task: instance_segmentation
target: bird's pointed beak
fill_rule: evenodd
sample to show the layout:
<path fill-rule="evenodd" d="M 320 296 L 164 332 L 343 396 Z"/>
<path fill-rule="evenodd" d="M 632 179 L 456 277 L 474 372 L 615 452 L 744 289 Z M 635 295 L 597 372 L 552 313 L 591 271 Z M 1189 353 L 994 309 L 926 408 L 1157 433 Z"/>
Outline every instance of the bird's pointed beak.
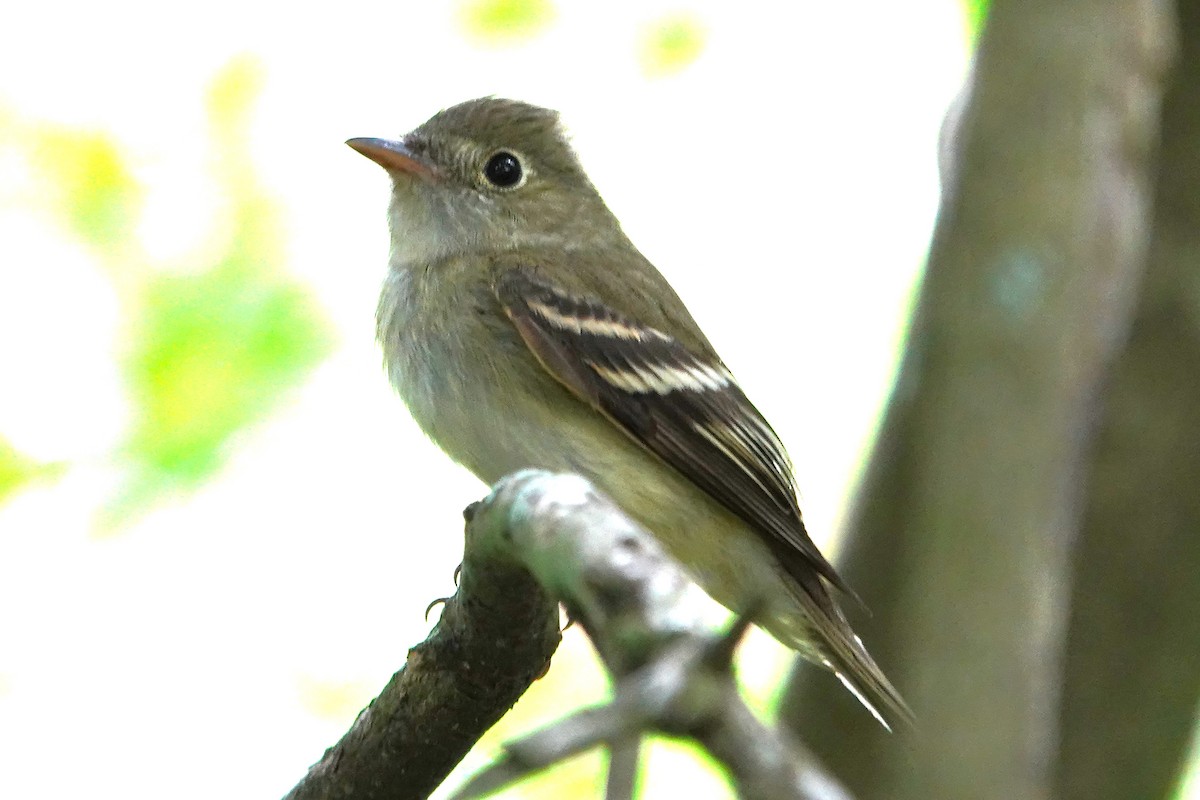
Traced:
<path fill-rule="evenodd" d="M 414 152 L 402 141 L 368 137 L 347 139 L 346 144 L 358 152 L 390 171 L 401 171 L 424 179 L 435 179 L 439 177 L 439 172 L 432 162 L 423 156 Z"/>

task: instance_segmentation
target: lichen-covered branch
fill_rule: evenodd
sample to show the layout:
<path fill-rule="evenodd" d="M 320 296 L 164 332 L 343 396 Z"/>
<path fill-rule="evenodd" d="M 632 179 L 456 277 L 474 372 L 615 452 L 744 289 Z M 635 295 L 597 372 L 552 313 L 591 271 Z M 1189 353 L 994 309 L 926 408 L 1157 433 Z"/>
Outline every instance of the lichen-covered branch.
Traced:
<path fill-rule="evenodd" d="M 580 477 L 528 471 L 503 479 L 475 516 L 476 552 L 489 552 L 524 563 L 549 593 L 563 602 L 588 633 L 615 681 L 612 704 L 579 712 L 506 748 L 508 756 L 465 786 L 457 798 L 477 798 L 511 781 L 596 745 L 612 746 L 625 754 L 636 753 L 635 742 L 648 731 L 694 738 L 725 765 L 742 797 L 766 800 L 848 800 L 849 795 L 788 735 L 762 724 L 744 704 L 732 675 L 733 650 L 749 622 L 741 619 L 727 636 L 714 635 L 703 621 L 703 609 L 711 602 L 650 535 Z M 622 770 L 610 775 L 609 798 L 628 797 L 633 782 L 628 758 L 612 759 Z"/>
<path fill-rule="evenodd" d="M 544 669 L 559 640 L 557 604 L 562 601 L 590 636 L 615 680 L 615 701 L 609 706 L 584 710 L 507 747 L 508 757 L 470 782 L 458 796 L 475 797 L 595 745 L 613 748 L 608 798 L 631 796 L 641 736 L 652 731 L 695 738 L 725 764 L 742 796 L 770 800 L 849 800 L 849 796 L 788 733 L 766 727 L 743 703 L 732 675 L 733 651 L 749 622 L 741 620 L 727 636 L 715 635 L 704 622 L 715 605 L 648 534 L 582 478 L 527 470 L 500 481 L 486 500 L 469 508 L 461 582 L 429 638 L 410 651 L 408 660 L 337 745 L 329 749 L 285 800 L 398 800 L 426 798 L 474 744 Z"/>

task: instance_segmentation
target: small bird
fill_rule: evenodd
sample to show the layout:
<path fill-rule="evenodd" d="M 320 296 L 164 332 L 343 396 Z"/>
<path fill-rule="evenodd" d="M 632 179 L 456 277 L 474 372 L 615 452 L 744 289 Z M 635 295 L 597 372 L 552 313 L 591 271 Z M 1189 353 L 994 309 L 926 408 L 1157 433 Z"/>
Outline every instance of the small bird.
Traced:
<path fill-rule="evenodd" d="M 886 728 L 888 716 L 911 721 L 910 710 L 850 627 L 833 591 L 853 594 L 810 539 L 802 520 L 791 463 L 779 438 L 738 385 L 671 286 L 633 245 L 584 172 L 554 111 L 512 100 L 482 97 L 443 110 L 399 140 L 355 137 L 346 143 L 387 170 L 392 179 L 390 264 L 377 310 L 377 330 L 389 378 L 421 428 L 443 451 L 489 485 L 522 467 L 573 472 L 587 477 L 658 538 L 713 598 L 735 612 L 762 602 L 757 621 L 781 642 L 835 673 Z"/>

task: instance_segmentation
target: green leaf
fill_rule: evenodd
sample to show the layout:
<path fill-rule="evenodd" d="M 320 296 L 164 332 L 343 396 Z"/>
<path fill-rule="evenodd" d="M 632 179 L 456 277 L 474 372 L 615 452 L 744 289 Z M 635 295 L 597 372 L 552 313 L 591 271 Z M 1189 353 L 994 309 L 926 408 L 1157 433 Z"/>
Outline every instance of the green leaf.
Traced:
<path fill-rule="evenodd" d="M 140 186 L 129 170 L 116 143 L 107 133 L 50 129 L 31 132 L 29 145 L 33 161 L 54 195 L 54 205 L 61 212 L 72 231 L 91 246 L 108 249 L 125 238 L 139 212 L 142 195 Z"/>
<path fill-rule="evenodd" d="M 19 452 L 4 438 L 0 436 L 0 503 L 2 503 L 24 486 L 38 478 L 55 477 L 63 472 L 65 465 L 58 463 L 40 463 Z"/>
<path fill-rule="evenodd" d="M 468 0 L 461 4 L 459 15 L 460 22 L 467 34 L 481 43 L 494 44 L 512 44 L 531 38 L 543 32 L 553 21 L 556 15 L 554 5 L 548 0 Z"/>
<path fill-rule="evenodd" d="M 239 57 L 218 74 L 209 90 L 208 105 L 212 132 L 219 154 L 217 173 L 231 223 L 223 251 L 208 268 L 188 274 L 151 274 L 142 288 L 124 368 L 136 408 L 135 423 L 123 450 L 134 463 L 132 479 L 109 511 L 106 528 L 171 492 L 195 486 L 221 466 L 232 438 L 244 428 L 265 418 L 329 351 L 332 337 L 322 310 L 306 288 L 285 273 L 278 204 L 259 183 L 246 143 L 249 119 L 262 79 L 258 61 Z"/>
<path fill-rule="evenodd" d="M 702 53 L 707 42 L 707 30 L 695 15 L 687 13 L 678 13 L 659 19 L 646 29 L 640 43 L 639 58 L 643 72 L 649 77 L 658 77 L 678 73 L 690 66 Z"/>
<path fill-rule="evenodd" d="M 220 463 L 224 444 L 241 427 L 262 418 L 295 383 L 327 352 L 327 338 L 319 310 L 303 290 L 282 280 L 273 280 L 243 268 L 235 259 L 212 272 L 185 276 L 165 276 L 154 281 L 148 291 L 136 349 L 128 362 L 128 374 L 139 412 L 128 450 L 140 464 L 177 482 L 194 483 L 208 476 Z"/>

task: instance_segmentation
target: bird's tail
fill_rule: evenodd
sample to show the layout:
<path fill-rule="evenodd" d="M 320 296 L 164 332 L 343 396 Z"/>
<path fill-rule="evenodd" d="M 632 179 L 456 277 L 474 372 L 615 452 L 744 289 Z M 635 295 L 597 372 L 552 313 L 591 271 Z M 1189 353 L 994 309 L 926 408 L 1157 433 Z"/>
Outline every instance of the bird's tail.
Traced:
<path fill-rule="evenodd" d="M 800 620 L 795 613 L 777 615 L 766 621 L 766 626 L 772 634 L 810 660 L 832 671 L 843 684 L 884 727 L 891 731 L 895 721 L 910 726 L 915 722 L 913 713 L 903 698 L 870 655 L 819 577 L 813 575 L 816 587 L 797 587 L 795 592 L 805 611 L 805 619 Z"/>
<path fill-rule="evenodd" d="M 884 727 L 891 731 L 893 722 L 898 721 L 909 727 L 915 722 L 913 713 L 901 695 L 874 661 L 858 637 L 847 627 L 846 634 L 850 640 L 841 642 L 846 647 L 839 647 L 822 661 L 822 665 L 831 670 L 846 687 Z"/>

